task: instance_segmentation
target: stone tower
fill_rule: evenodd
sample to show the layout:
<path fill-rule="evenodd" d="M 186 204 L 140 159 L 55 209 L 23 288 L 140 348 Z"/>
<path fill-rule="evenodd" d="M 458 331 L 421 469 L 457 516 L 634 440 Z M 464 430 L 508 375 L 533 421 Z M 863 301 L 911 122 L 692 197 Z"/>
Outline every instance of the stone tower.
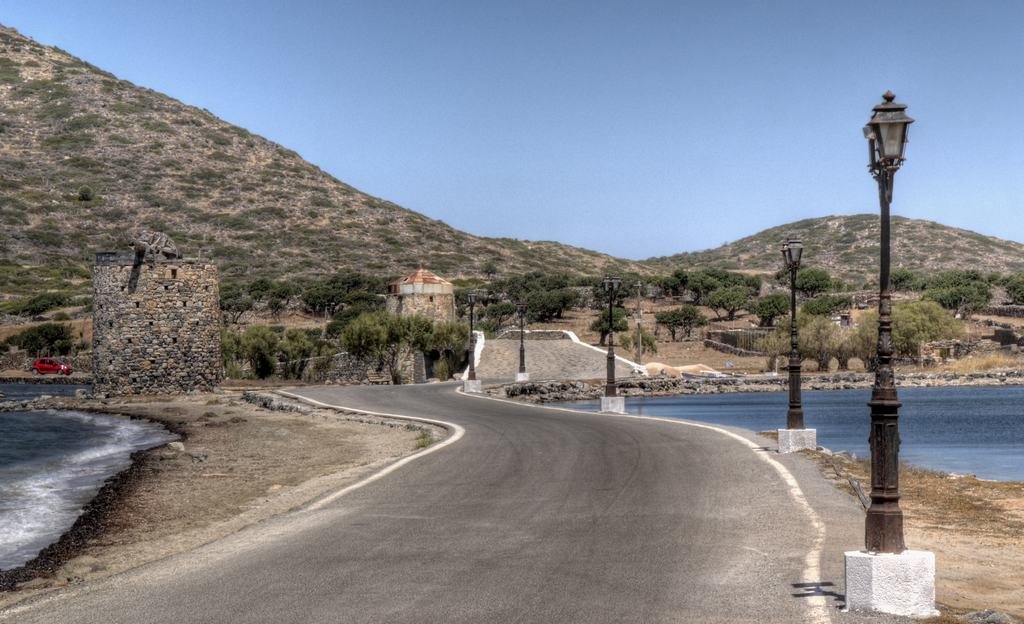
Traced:
<path fill-rule="evenodd" d="M 436 322 L 455 320 L 455 307 L 454 288 L 452 284 L 426 269 L 422 268 L 406 276 L 390 283 L 386 306 L 388 311 L 402 315 L 419 315 L 427 317 Z"/>
<path fill-rule="evenodd" d="M 116 394 L 173 394 L 214 389 L 222 379 L 218 272 L 213 264 L 179 258 L 143 260 L 131 253 L 97 253 L 93 276 L 93 355 L 94 389 L 97 393 Z"/>

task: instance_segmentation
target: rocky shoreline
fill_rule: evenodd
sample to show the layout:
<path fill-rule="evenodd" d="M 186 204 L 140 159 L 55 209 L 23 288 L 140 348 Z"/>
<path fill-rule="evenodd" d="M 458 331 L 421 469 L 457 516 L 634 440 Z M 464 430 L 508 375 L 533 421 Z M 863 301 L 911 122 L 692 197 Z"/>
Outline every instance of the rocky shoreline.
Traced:
<path fill-rule="evenodd" d="M 18 567 L 0 571 L 0 591 L 33 588 L 33 580 L 54 574 L 67 562 L 82 553 L 91 541 L 101 536 L 107 531 L 109 522 L 129 493 L 148 472 L 147 466 L 156 460 L 156 455 L 167 446 L 163 444 L 149 449 L 132 452 L 128 467 L 106 479 L 94 497 L 87 503 L 71 527 L 61 535 L 57 541 L 47 546 L 34 558 Z M 69 398 L 57 398 L 47 397 L 30 400 L 0 402 L 0 411 L 29 410 L 70 410 L 88 412 L 158 423 L 182 440 L 187 439 L 187 432 L 171 419 L 146 418 L 107 410 L 90 405 L 84 405 Z M 73 582 L 79 579 L 69 578 L 64 582 Z"/>
<path fill-rule="evenodd" d="M 763 392 L 780 392 L 788 390 L 788 376 L 754 375 L 738 377 L 688 379 L 664 378 L 633 378 L 620 380 L 617 385 L 619 394 L 626 397 Z M 489 395 L 536 403 L 593 400 L 603 395 L 604 380 L 587 381 L 545 381 L 513 383 L 487 387 L 486 391 Z M 1001 386 L 1024 385 L 1024 369 L 1001 369 L 969 373 L 911 373 L 898 375 L 897 384 L 899 388 L 961 386 Z M 873 387 L 874 378 L 873 373 L 835 373 L 837 374 L 805 375 L 802 380 L 802 390 L 841 390 Z"/>

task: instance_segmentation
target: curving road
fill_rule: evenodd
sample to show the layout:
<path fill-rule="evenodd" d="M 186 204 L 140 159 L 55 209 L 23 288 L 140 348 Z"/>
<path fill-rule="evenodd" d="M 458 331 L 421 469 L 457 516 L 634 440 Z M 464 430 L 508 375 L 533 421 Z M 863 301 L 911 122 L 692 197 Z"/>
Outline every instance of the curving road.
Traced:
<path fill-rule="evenodd" d="M 2 623 L 222 623 L 575 622 L 859 622 L 861 617 L 841 613 L 842 551 L 859 547 L 864 516 L 851 498 L 835 490 L 805 458 L 770 454 L 721 431 L 672 422 L 561 411 L 458 395 L 453 385 L 392 387 L 326 387 L 295 390 L 307 398 L 353 408 L 439 419 L 463 426 L 465 436 L 321 507 L 287 514 L 200 549 L 0 613 Z"/>

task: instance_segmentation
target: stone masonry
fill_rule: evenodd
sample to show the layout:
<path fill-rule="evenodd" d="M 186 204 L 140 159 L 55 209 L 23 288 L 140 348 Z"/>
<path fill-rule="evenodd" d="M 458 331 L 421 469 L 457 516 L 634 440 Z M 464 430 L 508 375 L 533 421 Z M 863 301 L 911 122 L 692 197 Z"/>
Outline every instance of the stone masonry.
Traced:
<path fill-rule="evenodd" d="M 214 265 L 191 260 L 179 259 L 137 262 L 133 253 L 101 253 L 96 256 L 93 278 L 93 368 L 95 392 L 109 394 L 169 394 L 213 390 L 222 380 L 218 273 Z"/>
<path fill-rule="evenodd" d="M 416 315 L 424 316 L 436 322 L 455 321 L 455 308 L 454 285 L 426 269 L 420 269 L 389 284 L 389 292 L 386 302 L 387 311 L 405 316 Z"/>

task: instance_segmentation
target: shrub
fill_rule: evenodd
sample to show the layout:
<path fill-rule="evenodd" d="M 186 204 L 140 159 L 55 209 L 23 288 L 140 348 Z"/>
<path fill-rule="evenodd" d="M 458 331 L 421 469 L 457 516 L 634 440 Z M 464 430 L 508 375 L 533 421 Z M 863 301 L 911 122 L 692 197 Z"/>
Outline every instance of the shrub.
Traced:
<path fill-rule="evenodd" d="M 959 338 L 963 336 L 963 325 L 936 303 L 932 301 L 919 301 L 896 304 L 893 309 L 893 350 L 897 357 L 917 357 L 923 344 L 931 341 Z M 877 312 L 872 311 L 863 316 L 860 323 L 851 337 L 853 355 L 864 361 L 869 368 L 873 368 L 877 344 L 878 319 Z"/>
<path fill-rule="evenodd" d="M 1024 273 L 1017 273 L 1006 278 L 1005 287 L 1008 295 L 1012 303 L 1019 305 L 1024 304 Z"/>
<path fill-rule="evenodd" d="M 341 342 L 348 352 L 358 357 L 367 357 L 375 359 L 379 367 L 387 370 L 394 384 L 402 383 L 401 364 L 413 350 L 423 350 L 427 347 L 432 327 L 430 320 L 420 316 L 401 316 L 382 311 L 363 313 L 349 324 L 341 334 Z"/>
<path fill-rule="evenodd" d="M 937 303 L 944 308 L 963 315 L 968 315 L 987 305 L 991 299 L 990 286 L 985 282 L 979 281 L 974 283 L 928 288 L 924 293 L 923 298 Z"/>
<path fill-rule="evenodd" d="M 82 186 L 78 191 L 78 201 L 89 202 L 95 198 L 95 194 L 92 188 L 88 186 Z"/>
<path fill-rule="evenodd" d="M 641 327 L 641 341 L 644 352 L 653 354 L 657 354 L 657 347 L 655 337 L 645 329 Z M 620 344 L 623 349 L 627 350 L 631 350 L 635 348 L 635 344 L 636 336 L 635 331 L 629 331 L 620 335 Z"/>
<path fill-rule="evenodd" d="M 59 323 L 45 323 L 30 328 L 5 340 L 5 344 L 9 346 L 16 346 L 30 353 L 34 356 L 42 356 L 67 355 L 73 350 L 73 341 L 70 325 Z"/>
<path fill-rule="evenodd" d="M 260 379 L 265 379 L 274 373 L 277 360 L 279 337 L 277 333 L 265 326 L 254 326 L 247 329 L 241 338 L 241 347 L 245 358 L 249 363 L 253 373 Z"/>
<path fill-rule="evenodd" d="M 0 310 L 10 314 L 30 316 L 35 316 L 46 312 L 52 309 L 66 306 L 70 304 L 70 299 L 65 293 L 44 293 L 27 299 L 17 301 L 0 306 Z"/>

